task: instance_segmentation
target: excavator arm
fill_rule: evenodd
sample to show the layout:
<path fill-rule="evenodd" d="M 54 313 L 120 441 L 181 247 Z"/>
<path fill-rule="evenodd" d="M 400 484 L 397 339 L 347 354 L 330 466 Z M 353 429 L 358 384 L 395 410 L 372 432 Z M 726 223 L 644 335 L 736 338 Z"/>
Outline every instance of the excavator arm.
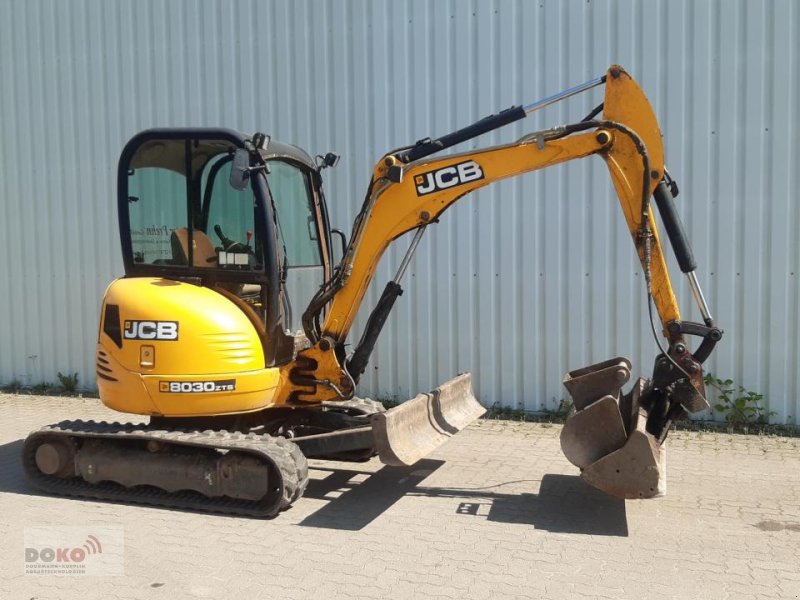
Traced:
<path fill-rule="evenodd" d="M 529 106 L 513 107 L 437 140 L 425 140 L 385 155 L 375 166 L 362 210 L 356 219 L 350 243 L 335 276 L 321 288 L 303 316 L 306 333 L 312 343 L 284 373 L 289 403 L 314 402 L 351 397 L 393 303 L 402 292 L 400 280 L 425 228 L 460 198 L 496 181 L 596 154 L 605 161 L 644 273 L 654 335 L 661 350 L 651 380 L 640 379 L 628 395 L 620 391 L 630 376 L 630 363 L 621 357 L 569 373 L 564 381 L 578 409 L 563 429 L 562 446 L 568 458 L 583 470 L 585 479 L 597 487 L 623 497 L 644 497 L 658 494 L 663 476 L 663 443 L 671 422 L 685 413 L 706 408 L 701 365 L 722 335 L 715 325 L 696 280 L 694 260 L 673 203 L 674 185 L 666 172 L 660 130 L 652 107 L 637 83 L 621 67 L 612 66 L 605 76 Z M 582 121 L 530 134 L 513 143 L 442 157 L 431 156 L 450 146 L 522 118 L 530 112 L 568 96 L 605 84 L 604 104 Z M 412 230 L 416 233 L 394 280 L 387 285 L 352 355 L 345 356 L 345 342 L 383 253 L 392 241 Z M 699 324 L 681 320 L 650 199 L 654 197 L 682 270 L 686 273 L 705 322 Z M 694 355 L 688 350 L 685 335 L 698 335 L 704 339 Z M 667 346 L 662 346 L 652 310 L 654 305 Z"/>

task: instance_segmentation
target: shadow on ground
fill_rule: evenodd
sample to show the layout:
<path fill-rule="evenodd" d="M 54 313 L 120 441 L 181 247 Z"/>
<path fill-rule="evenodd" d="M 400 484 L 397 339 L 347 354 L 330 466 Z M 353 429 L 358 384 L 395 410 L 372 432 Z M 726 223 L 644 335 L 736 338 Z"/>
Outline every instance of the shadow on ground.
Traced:
<path fill-rule="evenodd" d="M 0 445 L 0 492 L 14 493 L 31 495 L 35 492 L 29 487 L 27 482 L 24 477 L 21 464 L 21 456 L 23 444 L 23 439 Z"/>
<path fill-rule="evenodd" d="M 577 476 L 547 474 L 542 478 L 538 493 L 502 493 L 502 487 L 514 482 L 483 488 L 443 488 L 422 486 L 424 480 L 443 465 L 444 461 L 423 459 L 412 467 L 401 468 L 386 466 L 374 473 L 356 470 L 313 467 L 324 477 L 311 480 L 304 495 L 310 498 L 325 500 L 326 504 L 300 522 L 300 526 L 355 531 L 363 529 L 403 497 L 409 496 L 445 498 L 453 501 L 453 511 L 467 519 L 484 519 L 494 522 L 522 524 L 554 532 L 617 536 L 628 536 L 625 502 L 607 495 L 587 485 Z M 0 445 L 0 492 L 47 496 L 29 485 L 24 477 L 20 461 L 23 439 Z"/>
<path fill-rule="evenodd" d="M 538 494 L 527 493 L 509 494 L 492 491 L 495 487 L 483 489 L 450 489 L 432 488 L 420 490 L 419 493 L 428 496 L 453 498 L 457 503 L 456 512 L 467 517 L 483 517 L 490 521 L 531 525 L 538 529 L 554 532 L 627 537 L 628 532 L 625 501 L 608 495 L 589 486 L 579 476 L 552 474 L 545 474 L 542 479 Z"/>
<path fill-rule="evenodd" d="M 355 531 L 362 529 L 379 516 L 404 496 L 419 493 L 418 486 L 424 479 L 443 465 L 444 461 L 423 459 L 411 467 L 393 467 L 385 466 L 375 473 L 363 472 L 355 470 L 341 470 L 315 466 L 312 470 L 328 474 L 320 479 L 311 479 L 303 496 L 328 501 L 324 506 L 298 523 L 302 526 Z"/>
<path fill-rule="evenodd" d="M 424 460 L 409 468 L 385 467 L 373 474 L 358 471 L 314 468 L 329 474 L 323 478 L 311 480 L 304 496 L 329 501 L 324 506 L 300 522 L 301 526 L 348 530 L 362 529 L 404 496 L 420 496 L 453 499 L 453 511 L 467 518 L 482 518 L 494 522 L 532 525 L 536 528 L 556 532 L 627 537 L 628 531 L 625 502 L 590 487 L 577 476 L 547 474 L 542 478 L 539 493 L 504 493 L 496 491 L 506 484 L 482 488 L 445 488 L 421 486 L 425 478 L 441 466 L 444 461 Z"/>

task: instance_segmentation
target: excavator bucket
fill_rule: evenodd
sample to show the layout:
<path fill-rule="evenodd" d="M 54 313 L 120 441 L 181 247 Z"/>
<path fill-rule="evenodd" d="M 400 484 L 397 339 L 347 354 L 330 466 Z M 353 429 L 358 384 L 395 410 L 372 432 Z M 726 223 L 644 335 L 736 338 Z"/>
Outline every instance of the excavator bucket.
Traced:
<path fill-rule="evenodd" d="M 410 466 L 428 454 L 486 412 L 475 397 L 472 389 L 470 373 L 457 376 L 429 393 L 421 394 L 397 407 L 383 413 L 377 413 L 372 416 L 372 428 L 375 445 L 381 461 L 387 465 L 398 466 Z"/>
<path fill-rule="evenodd" d="M 563 382 L 573 399 L 575 411 L 567 420 L 561 434 L 561 447 L 568 460 L 581 469 L 581 476 L 589 484 L 616 497 L 628 499 L 650 498 L 662 495 L 666 492 L 666 450 L 663 442 L 647 431 L 648 412 L 640 402 L 647 392 L 648 381 L 640 378 L 628 394 L 623 395 L 621 391 L 630 378 L 631 362 L 624 358 L 619 357 L 568 373 Z"/>
<path fill-rule="evenodd" d="M 627 499 L 650 498 L 661 496 L 666 493 L 666 450 L 664 444 L 659 445 L 655 437 L 646 431 L 646 413 L 641 409 L 637 418 L 637 425 L 623 446 L 589 465 L 582 472 L 582 477 L 589 484 L 611 495 Z"/>

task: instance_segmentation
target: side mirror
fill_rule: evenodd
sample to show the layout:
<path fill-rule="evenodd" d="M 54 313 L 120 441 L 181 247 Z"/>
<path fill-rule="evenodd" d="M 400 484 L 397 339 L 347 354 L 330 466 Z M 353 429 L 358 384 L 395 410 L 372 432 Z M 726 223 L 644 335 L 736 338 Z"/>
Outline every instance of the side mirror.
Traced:
<path fill-rule="evenodd" d="M 316 163 L 318 171 L 320 171 L 326 168 L 330 168 L 334 167 L 339 163 L 340 155 L 332 152 L 328 152 L 325 156 L 319 155 L 316 158 Z"/>
<path fill-rule="evenodd" d="M 324 163 L 327 168 L 332 168 L 337 166 L 340 159 L 340 155 L 330 152 L 325 155 L 324 159 Z"/>
<path fill-rule="evenodd" d="M 231 167 L 229 182 L 232 188 L 240 191 L 245 189 L 249 183 L 251 169 L 250 164 L 250 154 L 245 148 L 240 148 L 235 151 Z"/>

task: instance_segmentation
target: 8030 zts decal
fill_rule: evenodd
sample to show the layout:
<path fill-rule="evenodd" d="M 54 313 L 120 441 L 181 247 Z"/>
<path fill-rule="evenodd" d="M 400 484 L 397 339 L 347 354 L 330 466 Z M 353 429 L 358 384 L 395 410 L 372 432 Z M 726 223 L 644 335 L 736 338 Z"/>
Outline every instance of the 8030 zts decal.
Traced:
<path fill-rule="evenodd" d="M 182 382 L 174 381 L 159 381 L 159 391 L 163 393 L 205 393 L 210 392 L 233 391 L 236 389 L 236 379 L 227 379 L 225 380 Z"/>

